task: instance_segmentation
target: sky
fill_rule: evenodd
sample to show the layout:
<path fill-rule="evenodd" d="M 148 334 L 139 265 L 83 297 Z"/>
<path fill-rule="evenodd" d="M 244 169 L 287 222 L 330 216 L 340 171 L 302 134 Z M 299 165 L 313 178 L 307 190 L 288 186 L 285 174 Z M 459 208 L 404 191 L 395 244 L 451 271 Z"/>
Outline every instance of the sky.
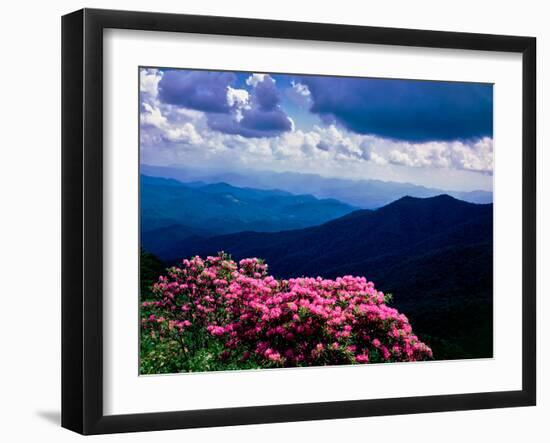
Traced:
<path fill-rule="evenodd" d="M 255 170 L 266 171 L 315 173 L 323 176 L 350 179 L 372 179 L 410 183 L 450 190 L 492 190 L 493 174 L 493 88 L 491 84 L 345 77 L 174 69 L 140 68 L 140 152 L 141 164 L 251 173 Z"/>

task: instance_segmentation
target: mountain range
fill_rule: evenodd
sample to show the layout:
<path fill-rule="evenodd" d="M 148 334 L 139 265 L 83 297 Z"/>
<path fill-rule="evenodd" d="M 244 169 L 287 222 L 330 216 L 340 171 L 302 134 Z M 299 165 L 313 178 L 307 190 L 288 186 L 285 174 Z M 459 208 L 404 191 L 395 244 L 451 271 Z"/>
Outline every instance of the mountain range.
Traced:
<path fill-rule="evenodd" d="M 409 317 L 416 333 L 431 346 L 437 359 L 492 357 L 493 348 L 492 335 L 493 203 L 471 203 L 447 194 L 430 195 L 434 190 L 410 185 L 372 181 L 352 182 L 302 174 L 271 174 L 277 180 L 265 179 L 269 175 L 256 174 L 249 177 L 227 174 L 199 175 L 180 171 L 178 179 L 140 175 L 141 245 L 146 253 L 152 253 L 168 265 L 195 254 L 203 256 L 225 251 L 235 259 L 259 257 L 265 260 L 271 274 L 279 278 L 314 276 L 333 278 L 348 274 L 365 276 L 384 292 L 393 294 L 393 305 Z M 339 191 L 346 195 L 346 202 L 333 198 L 321 198 L 320 195 L 337 195 Z M 488 197 L 482 192 L 468 194 L 483 201 Z M 251 187 L 243 184 L 263 181 L 265 186 Z M 410 189 L 424 197 L 401 195 Z M 400 195 L 393 202 L 381 204 L 392 195 Z M 369 193 L 377 190 L 380 194 L 374 200 Z M 314 195 L 306 192 L 319 185 Z M 280 187 L 267 188 L 276 181 Z M 302 191 L 293 194 L 289 189 Z"/>
<path fill-rule="evenodd" d="M 317 225 L 347 214 L 357 209 L 352 206 L 333 199 L 319 199 L 310 195 L 295 195 L 279 190 L 265 190 L 235 187 L 223 182 L 211 184 L 200 182 L 183 183 L 176 180 L 140 175 L 141 234 L 142 246 L 147 250 L 165 259 L 178 251 L 174 247 L 180 241 L 192 236 L 200 238 L 249 230 L 267 232 L 288 230 Z"/>
<path fill-rule="evenodd" d="M 314 174 L 288 172 L 254 171 L 250 170 L 245 173 L 199 170 L 190 168 L 141 165 L 141 172 L 146 175 L 175 179 L 184 182 L 200 181 L 206 183 L 215 183 L 224 182 L 236 187 L 244 187 L 265 190 L 277 189 L 294 194 L 309 194 L 319 199 L 332 198 L 361 209 L 374 209 L 388 204 L 404 196 L 408 196 L 424 198 L 444 194 L 450 195 L 458 199 L 474 203 L 491 203 L 493 199 L 492 192 L 482 190 L 464 191 L 452 191 L 426 187 L 409 183 L 404 183 L 376 180 L 354 180 L 335 178 L 329 178 Z"/>
<path fill-rule="evenodd" d="M 394 300 L 392 304 L 409 317 L 417 332 L 436 350 L 440 358 L 492 357 L 493 204 L 470 204 L 445 194 L 429 198 L 404 197 L 376 210 L 358 210 L 317 226 L 280 232 L 242 232 L 205 238 L 188 238 L 172 245 L 173 250 L 179 253 L 169 258 L 174 260 L 193 255 L 208 255 L 223 251 L 231 254 L 234 259 L 249 257 L 261 257 L 269 264 L 270 273 L 278 277 L 319 276 L 330 278 L 348 274 L 365 276 L 374 282 L 380 290 L 393 294 Z"/>

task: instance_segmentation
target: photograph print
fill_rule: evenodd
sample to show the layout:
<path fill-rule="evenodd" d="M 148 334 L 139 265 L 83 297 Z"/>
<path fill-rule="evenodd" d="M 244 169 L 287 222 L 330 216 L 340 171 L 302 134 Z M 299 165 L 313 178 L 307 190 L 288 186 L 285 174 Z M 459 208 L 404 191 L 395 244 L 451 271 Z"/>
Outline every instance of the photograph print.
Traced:
<path fill-rule="evenodd" d="M 140 212 L 140 375 L 238 370 L 437 361 L 493 358 L 493 84 L 483 83 L 205 70 L 156 67 L 139 67 Z"/>

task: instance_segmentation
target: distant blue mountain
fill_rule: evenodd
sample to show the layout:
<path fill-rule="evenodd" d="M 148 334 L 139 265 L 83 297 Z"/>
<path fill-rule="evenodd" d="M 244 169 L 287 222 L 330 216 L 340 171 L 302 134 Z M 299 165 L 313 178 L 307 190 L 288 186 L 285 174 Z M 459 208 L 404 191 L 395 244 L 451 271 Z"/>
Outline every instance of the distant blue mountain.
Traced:
<path fill-rule="evenodd" d="M 200 238 L 243 231 L 252 231 L 273 232 L 314 226 L 350 213 L 358 208 L 332 199 L 319 199 L 310 195 L 295 195 L 281 190 L 267 190 L 235 187 L 223 182 L 210 184 L 196 181 L 185 183 L 176 180 L 140 175 L 141 233 L 142 246 L 150 252 L 164 258 L 173 251 L 173 245 L 190 237 Z"/>
<path fill-rule="evenodd" d="M 257 189 L 277 189 L 295 194 L 309 194 L 321 199 L 332 198 L 356 207 L 368 209 L 376 209 L 405 196 L 424 198 L 445 194 L 450 195 L 458 199 L 473 203 L 492 203 L 493 199 L 492 192 L 479 190 L 473 191 L 448 191 L 411 184 L 377 180 L 348 180 L 322 177 L 318 175 L 287 172 L 249 171 L 245 173 L 203 171 L 180 167 L 176 168 L 141 165 L 141 170 L 143 174 L 176 179 L 186 182 L 200 181 L 204 184 L 224 182 L 237 187 L 245 187 Z"/>

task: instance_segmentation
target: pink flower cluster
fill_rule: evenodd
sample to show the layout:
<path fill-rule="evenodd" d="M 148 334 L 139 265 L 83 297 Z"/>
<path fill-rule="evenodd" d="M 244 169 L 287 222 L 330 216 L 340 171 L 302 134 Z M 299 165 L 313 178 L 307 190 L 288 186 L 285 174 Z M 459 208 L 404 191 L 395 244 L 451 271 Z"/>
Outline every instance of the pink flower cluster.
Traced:
<path fill-rule="evenodd" d="M 219 357 L 226 358 L 231 355 L 243 361 L 252 359 L 262 366 L 306 366 L 426 360 L 432 358 L 432 350 L 414 335 L 406 316 L 386 305 L 386 296 L 363 277 L 343 276 L 334 280 L 310 277 L 278 280 L 267 274 L 267 265 L 255 258 L 244 259 L 237 264 L 221 252 L 219 256 L 202 259 L 198 256 L 183 262 L 181 267 L 174 267 L 152 287 L 157 300 L 143 303 L 142 325 L 155 333 L 174 334 L 181 338 L 193 331 L 207 331 L 207 335 L 223 342 L 223 351 Z"/>

